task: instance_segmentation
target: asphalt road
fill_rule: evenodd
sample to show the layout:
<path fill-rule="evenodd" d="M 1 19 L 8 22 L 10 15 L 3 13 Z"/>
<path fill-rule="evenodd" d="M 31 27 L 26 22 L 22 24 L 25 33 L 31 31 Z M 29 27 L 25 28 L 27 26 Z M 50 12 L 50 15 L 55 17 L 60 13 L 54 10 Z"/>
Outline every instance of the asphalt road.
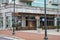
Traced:
<path fill-rule="evenodd" d="M 5 37 L 0 37 L 0 40 L 11 40 L 13 39 L 3 38 Z"/>

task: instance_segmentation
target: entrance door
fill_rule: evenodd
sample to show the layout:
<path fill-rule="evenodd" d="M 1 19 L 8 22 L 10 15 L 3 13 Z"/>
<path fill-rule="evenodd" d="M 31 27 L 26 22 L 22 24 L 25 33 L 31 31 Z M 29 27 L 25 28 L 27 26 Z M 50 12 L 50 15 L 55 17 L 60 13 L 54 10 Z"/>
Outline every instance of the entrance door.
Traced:
<path fill-rule="evenodd" d="M 28 26 L 29 28 L 27 29 L 35 29 L 36 27 L 36 21 L 33 21 L 29 20 L 28 22 Z"/>
<path fill-rule="evenodd" d="M 22 21 L 21 16 L 18 16 L 17 19 L 16 28 L 17 30 L 21 30 L 22 28 Z"/>
<path fill-rule="evenodd" d="M 29 21 L 29 27 L 33 27 L 33 22 L 31 21 Z"/>

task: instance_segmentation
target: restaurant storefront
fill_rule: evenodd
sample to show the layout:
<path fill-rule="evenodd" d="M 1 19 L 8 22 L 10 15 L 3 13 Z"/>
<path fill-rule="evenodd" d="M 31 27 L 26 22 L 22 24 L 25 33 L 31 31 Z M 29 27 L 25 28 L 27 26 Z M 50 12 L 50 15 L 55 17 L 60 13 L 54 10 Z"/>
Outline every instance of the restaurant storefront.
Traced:
<path fill-rule="evenodd" d="M 36 21 L 35 16 L 27 15 L 28 14 L 24 15 L 20 15 L 22 14 L 18 15 L 16 13 L 16 18 L 15 16 L 16 20 L 16 29 L 18 30 L 22 29 L 25 30 L 23 29 L 27 30 L 27 29 L 31 30 L 32 29 L 36 29 Z M 18 14 L 19 14 L 19 13 L 18 12 Z M 14 21 L 14 20 L 13 19 L 13 21 Z"/>
<path fill-rule="evenodd" d="M 41 20 L 44 18 L 43 15 L 39 14 L 41 15 L 36 14 L 24 14 L 24 16 L 22 12 L 22 14 L 20 13 L 19 12 L 17 16 L 17 12 L 16 14 L 16 29 L 19 30 L 33 30 L 37 29 L 37 24 L 38 26 L 38 28 L 44 28 L 44 21 Z M 55 28 L 54 25 L 54 15 L 47 15 L 47 27 L 48 29 Z M 39 22 L 39 26 L 37 23 L 37 19 L 35 17 L 38 15 L 39 19 L 38 18 Z"/>
<path fill-rule="evenodd" d="M 43 14 L 26 14 L 26 13 L 16 13 L 15 15 L 17 16 L 15 18 L 16 19 L 16 22 L 15 23 L 16 23 L 16 30 L 36 30 L 38 25 L 38 28 L 44 28 L 44 21 L 42 19 L 44 19 L 44 15 Z M 13 18 L 13 15 L 12 16 L 7 16 L 5 15 L 5 18 L 3 18 L 2 16 L 0 16 L 0 29 L 4 29 L 4 28 L 7 29 L 11 27 L 12 28 L 13 27 L 13 24 L 14 22 L 13 22 L 14 20 L 13 20 L 14 18 Z M 57 26 L 57 21 L 55 20 L 55 16 L 54 15 L 47 15 L 47 27 L 48 29 L 52 29 L 55 28 L 55 21 Z M 39 19 L 36 19 L 36 16 L 38 16 L 39 17 Z M 37 24 L 37 21 L 38 21 L 38 24 Z M 11 19 L 13 19 L 11 20 Z M 23 14 L 24 14 L 24 15 Z M 4 19 L 5 19 L 5 20 Z M 11 26 L 12 25 L 12 26 Z"/>
<path fill-rule="evenodd" d="M 5 4 L 1 4 L 3 7 L 1 7 L 1 10 L 0 10 L 1 12 L 0 12 L 0 29 L 3 29 L 4 30 L 4 29 L 12 29 L 13 28 L 13 25 L 16 26 L 16 30 L 23 30 L 24 29 L 24 30 L 27 30 L 28 29 L 29 30 L 33 29 L 34 30 L 38 28 L 44 28 L 44 22 L 43 19 L 44 19 L 44 8 L 43 7 L 32 7 L 32 6 L 25 6 L 25 3 L 22 3 L 22 4 L 20 3 L 20 1 L 17 1 L 17 3 L 15 3 L 15 11 L 13 6 L 14 6 L 14 3 L 13 2 L 6 5 Z M 57 9 L 53 9 L 53 8 L 46 8 L 46 14 L 47 14 L 47 17 L 46 18 L 47 18 L 47 27 L 48 29 L 55 28 L 55 26 L 57 26 L 57 24 L 58 22 L 60 23 L 59 21 L 57 21 L 56 17 L 57 17 L 56 15 L 57 15 Z M 14 20 L 15 20 L 15 23 L 16 25 L 14 25 Z M 14 16 L 13 13 L 15 14 L 15 17 Z M 60 13 L 60 10 L 59 10 L 59 13 Z M 16 12 L 14 13 L 14 11 Z M 30 3 L 28 4 L 29 5 Z M 28 2 L 27 3 L 28 3 Z M 21 4 L 21 5 L 20 4 Z M 38 16 L 38 17 L 37 16 Z M 36 17 L 37 17 L 37 18 Z M 37 27 L 38 26 L 38 27 Z"/>

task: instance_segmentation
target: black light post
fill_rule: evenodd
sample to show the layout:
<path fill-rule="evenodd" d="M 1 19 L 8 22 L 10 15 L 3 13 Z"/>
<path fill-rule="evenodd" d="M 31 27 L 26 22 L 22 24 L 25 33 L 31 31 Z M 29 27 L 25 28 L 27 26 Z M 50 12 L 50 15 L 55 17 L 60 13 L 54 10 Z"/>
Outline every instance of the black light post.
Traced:
<path fill-rule="evenodd" d="M 45 34 L 44 40 L 48 40 L 47 33 L 47 24 L 46 13 L 46 0 L 44 0 L 44 15 L 45 21 L 44 22 Z"/>
<path fill-rule="evenodd" d="M 13 22 L 14 20 L 13 25 L 13 33 L 11 34 L 15 35 L 15 0 L 14 0 L 14 4 L 13 9 L 14 7 L 13 18 Z"/>

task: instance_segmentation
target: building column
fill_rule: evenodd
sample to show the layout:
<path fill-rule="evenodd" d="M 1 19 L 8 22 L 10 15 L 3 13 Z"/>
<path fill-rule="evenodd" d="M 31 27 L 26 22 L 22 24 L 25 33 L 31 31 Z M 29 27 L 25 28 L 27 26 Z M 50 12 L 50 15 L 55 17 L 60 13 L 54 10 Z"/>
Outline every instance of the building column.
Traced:
<path fill-rule="evenodd" d="M 22 27 L 26 27 L 26 20 L 24 16 L 22 16 Z"/>
<path fill-rule="evenodd" d="M 11 18 L 10 16 L 11 23 L 10 27 L 12 27 L 12 12 L 11 14 Z"/>
<path fill-rule="evenodd" d="M 36 18 L 36 24 L 37 26 L 36 28 L 37 30 L 40 25 L 40 17 L 38 16 L 34 17 Z"/>
<path fill-rule="evenodd" d="M 4 12 L 3 14 L 3 30 L 7 29 L 6 28 L 6 17 Z"/>
<path fill-rule="evenodd" d="M 55 16 L 54 21 L 54 26 L 57 26 L 57 18 Z"/>

